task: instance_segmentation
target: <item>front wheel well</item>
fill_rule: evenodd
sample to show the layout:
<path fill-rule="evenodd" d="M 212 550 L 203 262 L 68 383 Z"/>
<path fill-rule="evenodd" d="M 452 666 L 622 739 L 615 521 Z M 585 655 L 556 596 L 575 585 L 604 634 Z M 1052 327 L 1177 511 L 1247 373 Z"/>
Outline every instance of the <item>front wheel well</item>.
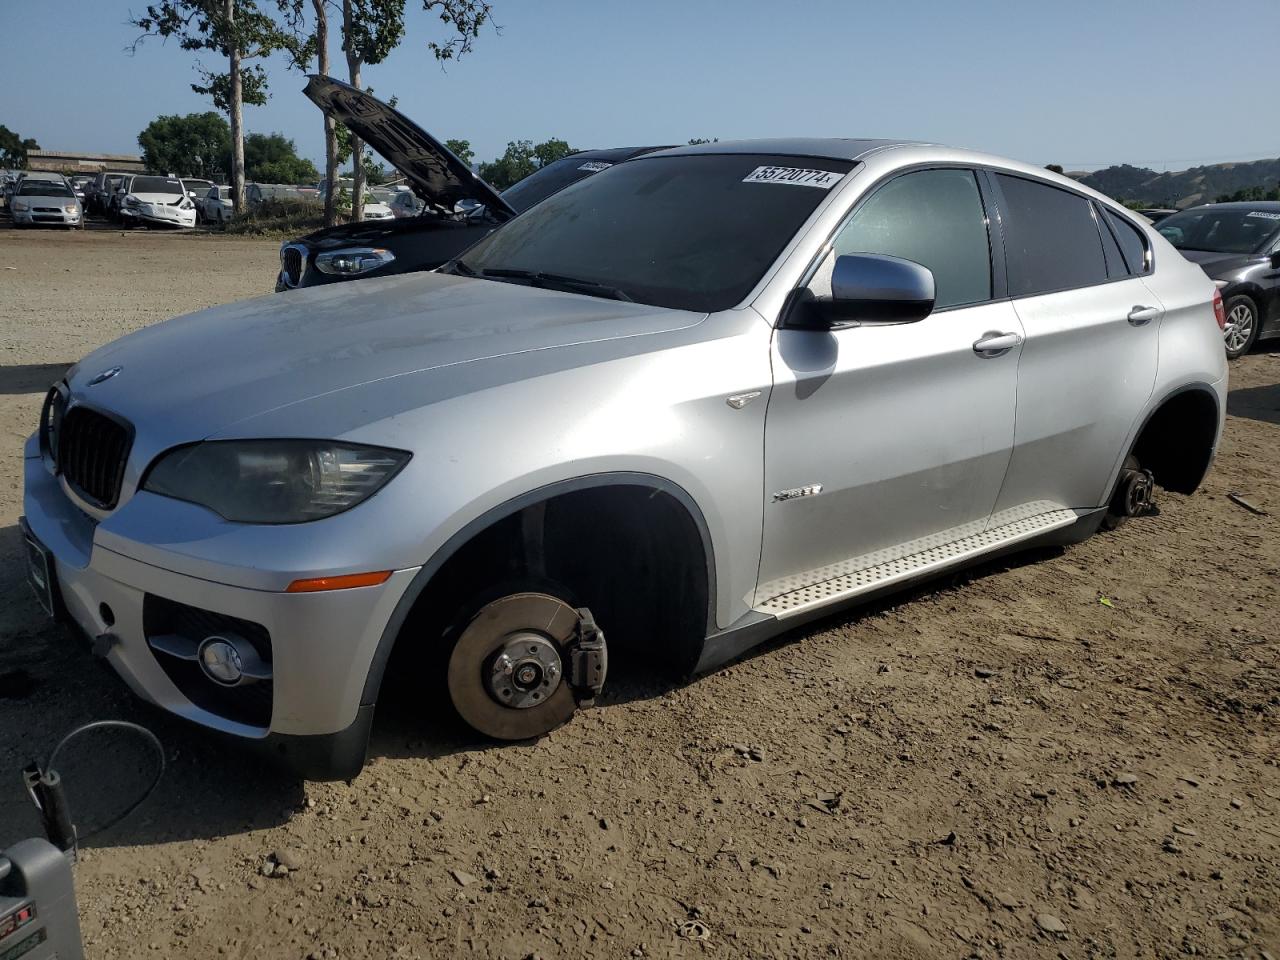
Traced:
<path fill-rule="evenodd" d="M 1142 467 L 1151 471 L 1157 484 L 1171 491 L 1186 494 L 1194 492 L 1207 474 L 1213 455 L 1219 423 L 1218 399 L 1206 389 L 1191 389 L 1179 393 L 1165 400 L 1148 419 L 1134 444 L 1133 451 Z"/>
<path fill-rule="evenodd" d="M 494 519 L 456 548 L 422 588 L 397 634 L 391 656 L 398 662 L 441 662 L 447 640 L 459 627 L 459 618 L 475 613 L 468 605 L 514 589 L 558 589 L 572 605 L 590 607 L 609 645 L 610 676 L 663 673 L 687 673 L 696 663 L 706 631 L 712 580 L 703 529 L 680 498 L 665 490 L 634 483 L 593 486 L 547 496 Z"/>

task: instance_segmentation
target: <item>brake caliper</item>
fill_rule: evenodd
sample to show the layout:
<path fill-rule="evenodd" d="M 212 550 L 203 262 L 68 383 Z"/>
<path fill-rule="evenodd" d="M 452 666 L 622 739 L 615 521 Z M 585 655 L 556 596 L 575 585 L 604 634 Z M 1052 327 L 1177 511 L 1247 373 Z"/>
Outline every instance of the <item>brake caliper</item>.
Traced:
<path fill-rule="evenodd" d="M 597 625 L 590 610 L 584 607 L 578 609 L 579 621 L 573 637 L 565 646 L 567 665 L 566 676 L 580 706 L 591 706 L 602 691 L 607 672 L 608 658 L 604 634 Z"/>

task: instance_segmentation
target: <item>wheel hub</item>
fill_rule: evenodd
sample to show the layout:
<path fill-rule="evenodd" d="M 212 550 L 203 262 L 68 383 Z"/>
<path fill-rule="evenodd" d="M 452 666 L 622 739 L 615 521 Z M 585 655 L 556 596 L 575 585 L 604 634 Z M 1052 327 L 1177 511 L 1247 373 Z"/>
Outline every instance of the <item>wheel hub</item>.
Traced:
<path fill-rule="evenodd" d="M 1147 471 L 1141 470 L 1133 470 L 1128 472 L 1124 485 L 1123 496 L 1123 505 L 1124 515 L 1132 517 L 1139 516 L 1149 511 L 1152 504 L 1153 483 L 1151 474 Z"/>
<path fill-rule="evenodd" d="M 448 685 L 450 697 L 463 720 L 478 731 L 501 740 L 522 740 L 540 736 L 570 720 L 577 707 L 577 699 L 566 675 L 565 652 L 575 642 L 581 618 L 579 612 L 554 596 L 536 592 L 508 595 L 483 607 L 458 637 L 448 663 Z"/>
<path fill-rule="evenodd" d="M 487 677 L 487 686 L 490 694 L 500 704 L 518 709 L 527 709 L 537 705 L 553 694 L 561 682 L 563 669 L 559 653 L 555 646 L 544 637 L 533 632 L 521 632 L 508 640 L 495 657 Z"/>

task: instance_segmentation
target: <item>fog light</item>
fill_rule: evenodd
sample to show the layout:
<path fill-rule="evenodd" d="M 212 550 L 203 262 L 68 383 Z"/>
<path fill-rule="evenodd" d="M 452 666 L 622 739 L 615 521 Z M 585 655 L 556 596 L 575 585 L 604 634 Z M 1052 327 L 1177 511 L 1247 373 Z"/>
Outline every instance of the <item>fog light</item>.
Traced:
<path fill-rule="evenodd" d="M 239 683 L 244 673 L 243 663 L 239 652 L 231 642 L 224 638 L 212 635 L 203 641 L 199 650 L 199 661 L 202 669 L 209 678 L 222 685 L 233 686 Z"/>

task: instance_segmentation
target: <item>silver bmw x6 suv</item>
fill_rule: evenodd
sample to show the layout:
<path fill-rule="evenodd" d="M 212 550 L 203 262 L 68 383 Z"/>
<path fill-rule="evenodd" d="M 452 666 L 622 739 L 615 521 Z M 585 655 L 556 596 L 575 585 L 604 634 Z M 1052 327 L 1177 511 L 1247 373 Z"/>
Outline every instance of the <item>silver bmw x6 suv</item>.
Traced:
<path fill-rule="evenodd" d="M 1190 493 L 1208 471 L 1221 429 L 1227 382 L 1216 286 L 1149 227 L 1103 197 L 1036 167 L 937 146 L 869 140 L 791 140 L 709 144 L 644 155 L 576 184 L 514 219 L 439 270 L 261 297 L 187 315 L 130 335 L 91 354 L 54 386 L 25 452 L 25 524 L 32 583 L 50 612 L 76 622 L 138 695 L 202 725 L 277 748 L 310 777 L 351 777 L 361 766 L 387 664 L 403 662 L 423 700 L 446 697 L 470 726 L 496 739 L 545 734 L 601 693 L 607 673 L 642 665 L 703 672 L 795 624 L 994 554 L 1083 538 L 1148 508 L 1153 484 Z"/>

